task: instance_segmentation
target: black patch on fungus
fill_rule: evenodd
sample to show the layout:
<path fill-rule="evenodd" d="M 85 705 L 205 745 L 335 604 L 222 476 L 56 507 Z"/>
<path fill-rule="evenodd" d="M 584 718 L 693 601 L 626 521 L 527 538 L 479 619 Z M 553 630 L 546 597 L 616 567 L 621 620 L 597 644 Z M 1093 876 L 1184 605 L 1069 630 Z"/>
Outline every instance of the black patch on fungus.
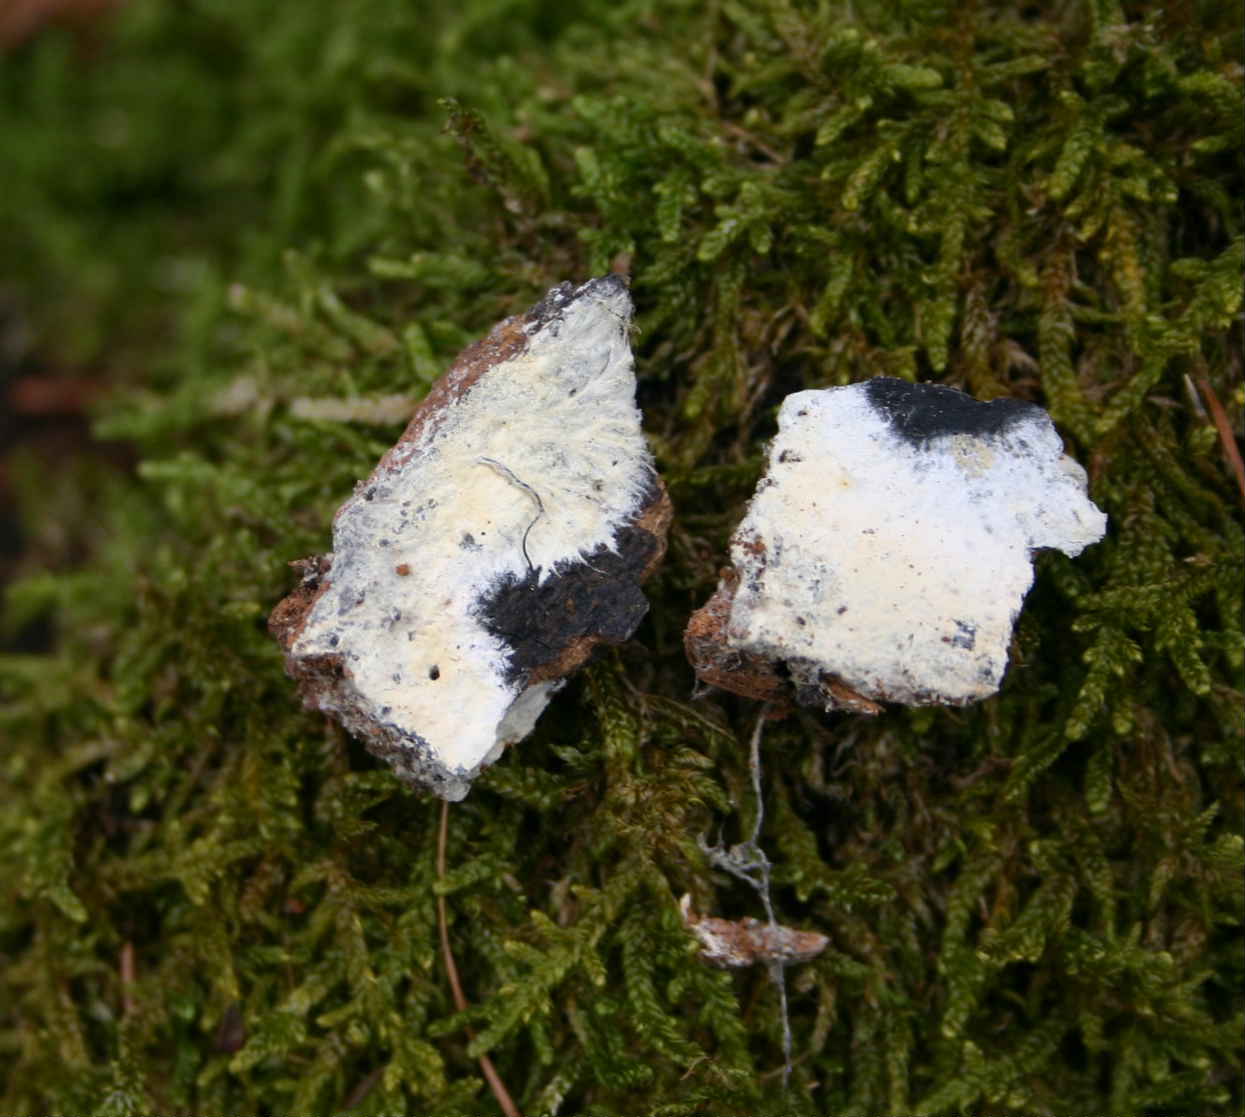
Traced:
<path fill-rule="evenodd" d="M 819 681 L 819 671 L 814 661 L 798 656 L 774 663 L 774 674 L 792 687 L 796 703 L 802 707 L 825 708 L 826 695 Z"/>
<path fill-rule="evenodd" d="M 440 673 L 439 666 L 433 665 L 430 669 L 428 675 L 429 679 L 436 682 L 440 677 Z"/>
<path fill-rule="evenodd" d="M 896 434 L 911 445 L 922 446 L 935 438 L 963 434 L 982 438 L 1000 435 L 1022 420 L 1044 414 L 1037 406 L 1021 400 L 1001 399 L 984 402 L 955 389 L 933 384 L 915 384 L 895 378 L 879 377 L 865 382 L 865 391 L 872 407 L 889 425 Z"/>
<path fill-rule="evenodd" d="M 795 687 L 795 699 L 797 704 L 803 707 L 825 707 L 826 701 L 826 695 L 819 686 L 810 684 L 801 684 Z"/>
<path fill-rule="evenodd" d="M 596 294 L 610 295 L 620 288 L 625 292 L 628 287 L 625 277 L 614 273 L 588 281 L 578 288 L 568 280 L 549 290 L 545 297 L 532 307 L 525 318 L 533 330 L 551 329 L 553 336 L 557 336 L 559 324 L 563 318 L 567 307 L 576 299 Z"/>
<path fill-rule="evenodd" d="M 522 684 L 533 670 L 555 660 L 572 643 L 587 636 L 613 643 L 627 641 L 647 612 L 649 606 L 638 582 L 659 545 L 654 536 L 641 528 L 630 527 L 619 530 L 614 551 L 599 546 L 586 560 L 557 571 L 538 584 L 539 570 L 530 570 L 521 578 L 511 574 L 478 602 L 478 616 L 486 629 L 511 647 L 505 677 L 507 684 Z"/>
<path fill-rule="evenodd" d="M 956 619 L 954 622 L 957 630 L 956 634 L 948 639 L 951 646 L 971 650 L 975 647 L 976 626 Z"/>

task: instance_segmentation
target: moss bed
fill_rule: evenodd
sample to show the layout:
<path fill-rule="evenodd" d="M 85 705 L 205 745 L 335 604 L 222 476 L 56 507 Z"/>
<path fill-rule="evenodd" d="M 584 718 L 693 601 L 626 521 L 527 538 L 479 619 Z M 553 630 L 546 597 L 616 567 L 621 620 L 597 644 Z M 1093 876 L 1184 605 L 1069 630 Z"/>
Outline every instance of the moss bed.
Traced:
<path fill-rule="evenodd" d="M 132 0 L 87 30 L 44 29 L 0 56 L 0 375 L 10 406 L 0 459 L 7 513 L 0 694 L 0 1114 L 487 1114 L 501 1112 L 479 1066 L 484 1053 L 527 1115 L 1240 1114 L 1245 1020 L 1243 499 L 1223 451 L 1241 422 L 1244 114 L 1240 6 L 1079 0 L 1047 5 L 921 0 L 462 0 L 424 4 L 384 0 Z M 615 269 L 632 275 L 640 404 L 676 509 L 669 556 L 648 587 L 651 611 L 632 642 L 601 656 L 562 693 L 536 729 L 449 811 L 447 871 L 437 878 L 438 802 L 412 794 L 334 726 L 300 708 L 264 620 L 293 582 L 288 560 L 328 550 L 330 513 L 399 433 L 405 413 L 464 345 L 559 282 Z M 755 817 L 747 755 L 757 704 L 715 693 L 694 700 L 681 628 L 711 592 L 785 394 L 884 373 L 1047 406 L 1111 521 L 1108 538 L 1077 559 L 1042 555 L 1001 694 L 973 708 L 785 718 L 764 731 L 762 845 L 772 861 L 778 919 L 830 936 L 825 953 L 786 972 L 794 1066 L 784 1091 L 781 1002 L 762 967 L 728 973 L 702 964 L 677 903 L 729 918 L 762 915 L 756 894 L 711 865 L 703 844 L 745 839 Z M 457 1013 L 438 950 L 438 896 L 471 1008 Z"/>

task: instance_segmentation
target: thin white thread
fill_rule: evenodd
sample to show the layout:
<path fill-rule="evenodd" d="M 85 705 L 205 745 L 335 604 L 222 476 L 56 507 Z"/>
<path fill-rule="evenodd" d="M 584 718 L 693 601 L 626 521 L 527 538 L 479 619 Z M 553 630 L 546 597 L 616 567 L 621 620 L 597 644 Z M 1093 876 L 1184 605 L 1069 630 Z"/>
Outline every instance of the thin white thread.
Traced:
<path fill-rule="evenodd" d="M 701 839 L 699 844 L 712 863 L 749 884 L 761 898 L 770 928 L 778 929 L 771 897 L 771 863 L 759 844 L 759 837 L 764 818 L 761 777 L 760 742 L 769 706 L 767 701 L 762 707 L 750 741 L 749 766 L 756 807 L 752 832 L 748 840 L 723 850 L 721 845 L 710 847 Z M 785 963 L 779 956 L 767 960 L 767 971 L 779 994 L 784 1056 L 783 1087 L 787 1089 L 792 1068 L 793 1044 L 785 982 Z"/>
<path fill-rule="evenodd" d="M 526 492 L 534 501 L 537 507 L 537 513 L 525 530 L 521 543 L 522 552 L 530 573 L 536 571 L 527 549 L 527 541 L 531 531 L 535 525 L 545 514 L 545 509 L 541 498 L 534 488 L 519 478 L 504 464 L 492 458 L 483 456 L 477 459 L 479 463 L 487 465 L 503 475 L 509 481 Z"/>

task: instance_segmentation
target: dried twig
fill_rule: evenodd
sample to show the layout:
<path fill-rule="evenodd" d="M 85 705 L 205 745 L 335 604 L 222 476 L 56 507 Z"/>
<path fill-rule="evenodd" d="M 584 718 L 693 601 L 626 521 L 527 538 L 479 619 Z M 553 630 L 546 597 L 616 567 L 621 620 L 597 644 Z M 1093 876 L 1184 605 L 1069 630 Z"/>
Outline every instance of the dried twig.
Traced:
<path fill-rule="evenodd" d="M 47 26 L 57 25 L 72 31 L 78 37 L 80 47 L 87 45 L 113 9 L 120 7 L 121 0 L 5 0 L 0 6 L 0 50 L 9 50 L 34 37 Z"/>
<path fill-rule="evenodd" d="M 122 999 L 122 1017 L 128 1017 L 133 1014 L 134 1010 L 133 988 L 136 981 L 136 970 L 134 946 L 132 942 L 126 941 L 122 947 L 120 955 L 120 975 Z"/>
<path fill-rule="evenodd" d="M 350 1110 L 362 1102 L 381 1079 L 385 1068 L 381 1066 L 374 1069 L 359 1082 L 341 1105 L 341 1110 Z"/>
<path fill-rule="evenodd" d="M 738 138 L 766 156 L 774 163 L 778 165 L 785 165 L 789 160 L 776 150 L 751 132 L 729 121 L 723 121 L 719 124 L 724 130 Z"/>
<path fill-rule="evenodd" d="M 1234 474 L 1241 492 L 1243 504 L 1245 502 L 1245 464 L 1242 460 L 1226 411 L 1216 395 L 1208 378 L 1200 374 L 1197 378 L 1198 386 L 1205 400 L 1220 439 L 1225 455 Z"/>
<path fill-rule="evenodd" d="M 468 1007 L 451 949 L 448 928 L 447 907 L 444 895 L 438 893 L 437 900 L 438 925 L 443 959 L 456 1010 L 464 1013 Z M 482 1072 L 495 1098 L 506 1117 L 521 1117 L 520 1113 L 487 1054 L 480 1054 L 479 1061 Z M 438 838 L 436 870 L 438 882 L 444 881 L 448 825 L 448 801 L 442 801 Z M 474 1033 L 468 1027 L 467 1032 L 469 1039 L 474 1039 Z"/>
<path fill-rule="evenodd" d="M 6 403 L 15 414 L 42 418 L 86 415 L 91 407 L 103 394 L 103 385 L 99 380 L 89 377 L 66 377 L 46 375 L 29 375 L 14 379 L 8 386 Z"/>

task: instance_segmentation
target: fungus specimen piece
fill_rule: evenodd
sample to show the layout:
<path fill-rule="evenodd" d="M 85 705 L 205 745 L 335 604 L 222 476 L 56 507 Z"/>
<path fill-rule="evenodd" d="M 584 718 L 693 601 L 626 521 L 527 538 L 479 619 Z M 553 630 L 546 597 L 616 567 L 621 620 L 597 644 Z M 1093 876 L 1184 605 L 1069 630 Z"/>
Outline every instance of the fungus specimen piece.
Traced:
<path fill-rule="evenodd" d="M 751 917 L 738 920 L 728 920 L 716 917 L 697 915 L 692 908 L 690 895 L 685 894 L 680 901 L 680 909 L 685 925 L 699 942 L 700 957 L 708 963 L 723 968 L 741 968 L 760 963 L 785 965 L 814 960 L 829 944 L 828 937 L 818 932 L 797 930 L 778 924 L 766 923 Z"/>
<path fill-rule="evenodd" d="M 628 335 L 632 309 L 625 280 L 608 275 L 577 287 L 564 282 L 524 315 L 508 318 L 463 353 L 420 404 L 400 440 L 335 514 L 331 554 L 297 562 L 303 581 L 275 610 L 269 622 L 307 705 L 333 715 L 405 781 L 452 800 L 462 799 L 479 770 L 528 733 L 565 676 L 582 664 L 600 641 L 624 642 L 648 609 L 639 585 L 663 556 L 671 507 L 642 435 Z"/>
<path fill-rule="evenodd" d="M 1048 415 L 1036 405 L 1007 399 L 984 403 L 951 388 L 879 378 L 847 387 L 797 392 L 784 401 L 766 472 L 731 542 L 732 568 L 724 572 L 715 595 L 692 618 L 684 635 L 688 655 L 700 680 L 750 697 L 876 713 L 882 700 L 914 705 L 971 703 L 997 692 L 1006 668 L 1012 627 L 1032 580 L 1032 552 L 1054 547 L 1073 557 L 1104 534 L 1107 517 L 1087 498 L 1085 471 L 1067 455 Z"/>

